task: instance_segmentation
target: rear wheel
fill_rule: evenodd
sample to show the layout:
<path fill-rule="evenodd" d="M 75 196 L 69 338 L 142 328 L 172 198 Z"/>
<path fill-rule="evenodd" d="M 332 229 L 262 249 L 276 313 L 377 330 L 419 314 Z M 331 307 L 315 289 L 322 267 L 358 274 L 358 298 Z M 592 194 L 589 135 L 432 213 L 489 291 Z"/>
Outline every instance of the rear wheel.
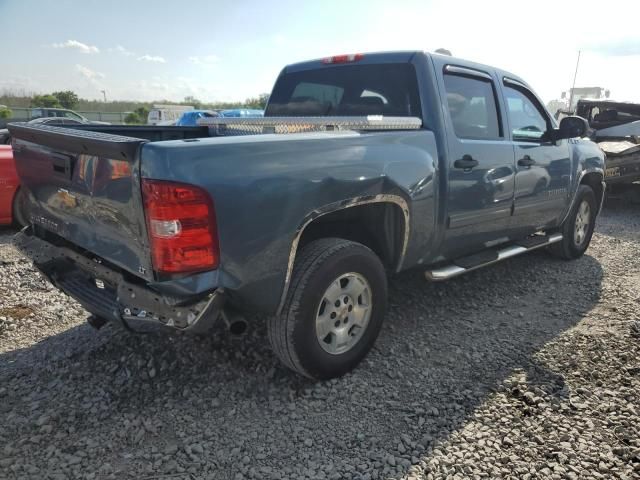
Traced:
<path fill-rule="evenodd" d="M 13 217 L 15 225 L 21 228 L 27 225 L 29 220 L 28 204 L 27 200 L 27 196 L 23 188 L 19 188 L 15 195 L 13 205 Z"/>
<path fill-rule="evenodd" d="M 563 236 L 563 240 L 549 247 L 553 253 L 558 256 L 565 259 L 576 259 L 583 255 L 590 243 L 594 231 L 597 209 L 597 205 L 595 195 L 591 187 L 584 185 L 580 185 L 577 193 L 575 202 L 568 217 L 560 229 Z"/>
<path fill-rule="evenodd" d="M 326 379 L 340 376 L 353 369 L 366 355 L 373 345 L 380 331 L 386 307 L 387 287 L 386 274 L 380 259 L 368 248 L 358 243 L 336 238 L 329 238 L 311 242 L 302 249 L 296 262 L 292 276 L 290 289 L 281 315 L 270 319 L 268 327 L 270 341 L 274 351 L 285 365 L 298 373 L 314 379 Z"/>

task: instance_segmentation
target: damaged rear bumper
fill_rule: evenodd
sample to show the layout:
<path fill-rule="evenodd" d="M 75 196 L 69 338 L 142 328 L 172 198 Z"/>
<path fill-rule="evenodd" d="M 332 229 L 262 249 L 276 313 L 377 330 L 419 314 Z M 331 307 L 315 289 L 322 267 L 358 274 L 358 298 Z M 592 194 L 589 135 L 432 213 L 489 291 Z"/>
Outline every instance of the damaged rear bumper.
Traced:
<path fill-rule="evenodd" d="M 32 260 L 36 267 L 59 289 L 76 300 L 89 312 L 100 317 L 123 324 L 127 328 L 130 322 L 148 321 L 192 333 L 203 333 L 209 330 L 219 317 L 225 301 L 224 290 L 219 288 L 208 294 L 195 297 L 177 297 L 159 293 L 143 283 L 129 280 L 118 269 L 109 267 L 98 258 L 90 258 L 70 248 L 53 244 L 34 235 L 29 226 L 14 237 L 14 244 L 23 253 Z"/>

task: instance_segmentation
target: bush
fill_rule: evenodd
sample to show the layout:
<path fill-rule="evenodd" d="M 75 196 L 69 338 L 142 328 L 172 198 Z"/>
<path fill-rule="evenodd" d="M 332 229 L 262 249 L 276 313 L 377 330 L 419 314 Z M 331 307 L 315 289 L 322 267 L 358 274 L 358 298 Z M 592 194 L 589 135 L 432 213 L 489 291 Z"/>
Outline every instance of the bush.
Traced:
<path fill-rule="evenodd" d="M 13 113 L 12 112 L 9 108 L 3 107 L 1 108 L 0 109 L 0 119 L 7 119 L 11 118 Z"/>
<path fill-rule="evenodd" d="M 139 124 L 143 123 L 140 118 L 138 114 L 134 112 L 130 112 L 132 113 L 129 113 L 125 116 L 124 121 L 127 124 Z"/>

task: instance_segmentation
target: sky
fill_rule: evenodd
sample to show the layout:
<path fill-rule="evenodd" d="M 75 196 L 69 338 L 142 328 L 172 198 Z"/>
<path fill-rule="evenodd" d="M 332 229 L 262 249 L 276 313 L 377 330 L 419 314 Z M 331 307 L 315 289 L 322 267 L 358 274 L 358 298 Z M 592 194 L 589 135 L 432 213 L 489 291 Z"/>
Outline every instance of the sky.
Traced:
<path fill-rule="evenodd" d="M 578 51 L 582 51 L 576 87 L 599 86 L 610 90 L 612 98 L 640 102 L 640 0 L 561 1 L 425 0 L 233 0 L 153 0 L 0 0 L 0 90 L 42 93 L 60 90 L 73 90 L 86 99 L 103 99 L 102 89 L 109 100 L 180 100 L 189 95 L 204 101 L 238 101 L 270 90 L 280 70 L 287 64 L 337 54 L 375 51 L 448 49 L 456 56 L 499 67 L 523 77 L 547 103 L 571 87 Z"/>

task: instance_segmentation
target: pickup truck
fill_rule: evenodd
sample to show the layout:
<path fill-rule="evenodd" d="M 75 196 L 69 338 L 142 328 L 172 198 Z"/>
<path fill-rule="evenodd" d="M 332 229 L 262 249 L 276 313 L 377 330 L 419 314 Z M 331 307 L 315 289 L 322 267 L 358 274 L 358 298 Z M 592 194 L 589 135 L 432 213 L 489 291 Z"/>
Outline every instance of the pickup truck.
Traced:
<path fill-rule="evenodd" d="M 365 357 L 379 333 L 386 312 L 388 275 L 408 269 L 422 269 L 430 281 L 441 281 L 544 246 L 565 259 L 579 258 L 588 247 L 604 193 L 604 153 L 586 137 L 586 120 L 568 116 L 557 125 L 528 84 L 509 72 L 448 56 L 415 51 L 336 56 L 287 66 L 278 77 L 263 118 L 208 118 L 195 127 L 183 127 L 175 141 L 153 132 L 124 126 L 57 127 L 10 124 L 18 173 L 29 199 L 30 225 L 17 235 L 15 243 L 56 286 L 79 301 L 91 314 L 94 327 L 110 321 L 135 329 L 142 321 L 185 332 L 205 333 L 218 318 L 233 325 L 249 312 L 260 312 L 250 318 L 265 318 L 271 347 L 288 368 L 313 379 L 333 378 L 351 370 Z"/>

